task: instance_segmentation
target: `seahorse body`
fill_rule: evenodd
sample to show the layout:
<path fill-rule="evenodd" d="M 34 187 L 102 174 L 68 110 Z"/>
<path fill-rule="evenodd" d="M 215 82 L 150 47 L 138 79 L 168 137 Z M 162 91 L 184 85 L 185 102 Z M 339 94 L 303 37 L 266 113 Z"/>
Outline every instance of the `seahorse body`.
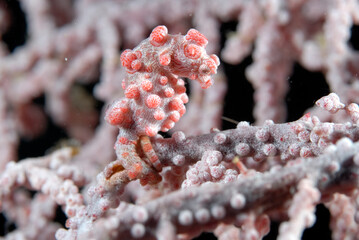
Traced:
<path fill-rule="evenodd" d="M 115 101 L 109 108 L 106 113 L 105 119 L 111 124 L 119 127 L 119 134 L 117 142 L 115 146 L 118 158 L 130 158 L 134 154 L 138 156 L 136 152 L 136 143 L 141 136 L 146 136 L 153 137 L 160 131 L 165 132 L 172 128 L 175 124 L 186 111 L 184 104 L 188 102 L 184 80 L 178 77 L 185 77 L 199 82 L 204 89 L 210 87 L 212 83 L 211 75 L 215 74 L 220 61 L 216 55 L 208 55 L 204 49 L 207 44 L 207 40 L 201 33 L 194 29 L 190 29 L 185 36 L 168 34 L 166 26 L 157 26 L 152 32 L 149 38 L 141 42 L 137 47 L 132 50 L 127 49 L 121 55 L 121 62 L 127 71 L 126 77 L 122 82 L 122 86 L 125 92 L 125 98 Z M 131 160 L 129 161 L 121 161 L 123 166 L 133 167 L 135 161 Z M 156 161 L 154 156 L 150 163 L 158 170 L 161 168 Z M 150 147 L 148 153 L 152 156 Z"/>

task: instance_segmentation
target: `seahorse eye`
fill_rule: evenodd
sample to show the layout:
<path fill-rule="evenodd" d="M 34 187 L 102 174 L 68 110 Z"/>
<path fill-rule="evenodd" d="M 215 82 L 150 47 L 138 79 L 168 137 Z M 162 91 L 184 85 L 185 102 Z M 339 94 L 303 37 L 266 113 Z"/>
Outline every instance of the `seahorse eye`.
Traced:
<path fill-rule="evenodd" d="M 202 64 L 199 68 L 199 73 L 202 75 L 206 75 L 210 74 L 211 70 L 210 67 L 206 66 L 208 65 Z"/>

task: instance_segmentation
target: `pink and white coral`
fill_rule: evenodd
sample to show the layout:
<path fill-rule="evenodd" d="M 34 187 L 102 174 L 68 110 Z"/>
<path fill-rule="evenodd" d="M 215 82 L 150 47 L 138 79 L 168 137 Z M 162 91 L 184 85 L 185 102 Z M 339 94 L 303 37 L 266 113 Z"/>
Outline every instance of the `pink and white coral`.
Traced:
<path fill-rule="evenodd" d="M 331 214 L 330 226 L 333 239 L 358 239 L 358 155 L 358 59 L 355 36 L 358 20 L 359 4 L 358 0 L 234 1 L 200 0 L 169 1 L 117 0 L 19 1 L 0 2 L 0 172 L 0 206 L 3 218 L 16 227 L 1 238 L 8 239 L 191 239 L 204 232 L 212 232 L 220 239 L 261 239 L 279 222 L 279 239 L 299 239 L 304 231 L 316 222 L 315 208 L 323 203 Z M 309 71 L 321 71 L 328 87 L 324 92 L 316 88 L 317 78 L 305 89 L 301 103 L 308 98 L 312 108 L 305 113 L 296 108 L 299 119 L 286 123 L 288 92 L 294 78 L 290 77 L 295 61 Z M 24 145 L 47 131 L 54 137 L 46 125 L 59 127 L 63 135 L 77 140 L 67 142 L 65 147 L 53 148 L 43 156 L 34 156 L 32 147 L 28 157 L 23 153 Z M 25 43 L 14 49 L 16 39 L 8 40 L 18 18 L 13 12 L 20 8 L 26 20 L 27 30 Z M 221 130 L 221 116 L 227 117 L 238 112 L 237 128 Z M 227 74 L 236 68 L 229 65 L 243 61 L 248 63 L 243 76 Z M 254 92 L 248 99 L 243 100 L 244 76 L 252 85 Z M 242 116 L 246 108 L 250 108 L 254 97 L 253 119 Z M 225 28 L 236 20 L 236 29 Z M 156 133 L 172 129 L 164 137 Z M 221 65 L 216 73 L 219 61 L 214 54 L 221 56 Z M 18 162 L 18 154 L 27 158 Z M 64 214 L 65 220 L 60 221 L 59 214 Z M 310 97 L 311 90 L 317 94 Z"/>

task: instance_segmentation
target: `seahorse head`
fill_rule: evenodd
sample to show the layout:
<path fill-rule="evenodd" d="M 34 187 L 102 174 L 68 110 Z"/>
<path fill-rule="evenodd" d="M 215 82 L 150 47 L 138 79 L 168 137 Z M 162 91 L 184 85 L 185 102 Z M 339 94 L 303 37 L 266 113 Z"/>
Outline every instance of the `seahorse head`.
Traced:
<path fill-rule="evenodd" d="M 191 29 L 187 32 L 185 36 L 181 35 L 169 35 L 165 26 L 157 26 L 152 32 L 149 39 L 152 45 L 158 48 L 164 48 L 159 54 L 159 62 L 163 67 L 176 75 L 198 81 L 203 89 L 210 87 L 213 83 L 211 75 L 215 74 L 219 65 L 219 60 L 217 56 L 213 54 L 212 55 L 208 55 L 205 49 L 208 42 L 207 38 L 197 30 Z"/>
<path fill-rule="evenodd" d="M 208 42 L 207 38 L 202 34 L 198 31 L 194 29 L 190 29 L 187 33 L 183 38 L 184 39 L 181 43 L 178 50 L 177 55 L 174 55 L 174 62 L 180 64 L 175 67 L 181 68 L 181 76 L 189 78 L 189 79 L 198 81 L 203 89 L 205 89 L 209 87 L 213 84 L 212 75 L 215 74 L 220 63 L 218 58 L 215 54 L 208 55 L 205 49 Z M 186 66 L 181 66 L 182 63 Z M 182 70 L 187 69 L 187 72 Z M 185 58 L 186 60 L 182 59 Z"/>

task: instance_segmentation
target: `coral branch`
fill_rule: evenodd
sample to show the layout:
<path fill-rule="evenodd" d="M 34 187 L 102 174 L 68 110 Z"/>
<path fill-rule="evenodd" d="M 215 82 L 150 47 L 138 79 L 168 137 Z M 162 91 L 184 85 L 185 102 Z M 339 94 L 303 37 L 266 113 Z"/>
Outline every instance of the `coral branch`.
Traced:
<path fill-rule="evenodd" d="M 306 193 L 306 180 L 312 183 L 313 202 L 319 201 L 318 190 L 321 196 L 326 196 L 336 190 L 347 195 L 358 186 L 359 167 L 353 159 L 359 152 L 359 144 L 353 144 L 349 139 L 342 139 L 331 152 L 316 158 L 300 159 L 282 168 L 277 168 L 265 173 L 258 173 L 251 176 L 239 176 L 236 182 L 225 184 L 209 183 L 196 188 L 190 188 L 172 193 L 147 203 L 141 206 L 134 206 L 130 205 L 120 206 L 113 216 L 103 221 L 96 222 L 93 227 L 99 231 L 105 226 L 113 236 L 120 236 L 132 239 L 155 239 L 158 233 L 165 233 L 164 227 L 168 226 L 167 220 L 171 222 L 172 229 L 176 234 L 185 233 L 191 235 L 199 230 L 211 230 L 220 222 L 238 222 L 238 224 L 246 218 L 246 214 L 254 212 L 256 216 L 263 214 L 274 216 L 284 210 L 286 203 L 292 200 L 301 204 L 297 198 Z M 338 166 L 335 171 L 331 171 L 333 164 Z M 162 236 L 172 239 L 170 234 Z M 289 209 L 290 213 L 294 211 L 294 207 Z M 299 191 L 295 194 L 293 200 L 293 191 Z M 313 221 L 306 221 L 306 225 Z M 168 228 L 166 232 L 172 232 Z M 321 201 L 326 199 L 322 197 Z"/>
<path fill-rule="evenodd" d="M 174 166 L 186 164 L 192 164 L 203 156 L 208 149 L 219 151 L 225 161 L 230 161 L 236 156 L 243 158 L 251 157 L 257 162 L 262 162 L 269 156 L 279 156 L 281 161 L 286 161 L 300 157 L 316 156 L 321 154 L 325 148 L 332 144 L 337 142 L 341 137 L 348 137 L 354 141 L 357 141 L 359 137 L 359 129 L 357 125 L 348 123 L 344 124 L 324 123 L 320 122 L 318 118 L 306 115 L 302 118 L 294 122 L 282 124 L 276 124 L 270 123 L 263 126 L 251 126 L 246 122 L 239 123 L 236 129 L 229 130 L 207 134 L 195 137 L 191 137 L 185 138 L 183 134 L 177 134 L 183 136 L 177 139 L 176 135 L 169 139 L 154 139 L 152 143 L 154 149 L 163 166 Z M 180 158 L 185 160 L 178 163 Z"/>

